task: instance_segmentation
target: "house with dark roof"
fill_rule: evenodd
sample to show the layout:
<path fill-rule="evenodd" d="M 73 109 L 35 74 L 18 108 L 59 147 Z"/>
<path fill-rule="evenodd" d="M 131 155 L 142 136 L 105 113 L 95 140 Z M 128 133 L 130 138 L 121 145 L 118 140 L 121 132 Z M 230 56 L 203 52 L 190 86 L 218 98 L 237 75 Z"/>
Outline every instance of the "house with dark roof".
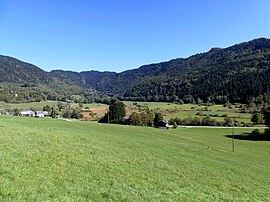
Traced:
<path fill-rule="evenodd" d="M 174 127 L 172 126 L 174 125 L 170 124 L 170 122 L 166 120 L 161 120 L 163 121 L 159 121 L 157 125 L 158 128 L 165 129 L 169 129 Z"/>
<path fill-rule="evenodd" d="M 43 111 L 35 111 L 35 117 L 39 118 L 43 118 L 45 115 Z"/>

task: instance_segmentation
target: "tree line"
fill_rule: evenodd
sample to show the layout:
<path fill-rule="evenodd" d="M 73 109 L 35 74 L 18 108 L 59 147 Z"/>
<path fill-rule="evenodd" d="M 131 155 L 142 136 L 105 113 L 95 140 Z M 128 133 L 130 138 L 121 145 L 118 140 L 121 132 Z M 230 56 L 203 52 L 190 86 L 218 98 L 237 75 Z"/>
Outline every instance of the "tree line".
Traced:
<path fill-rule="evenodd" d="M 138 126 L 158 126 L 159 122 L 163 120 L 163 117 L 161 113 L 155 113 L 146 106 L 142 107 L 143 110 L 139 112 L 133 111 L 130 116 L 126 117 L 125 104 L 117 99 L 114 99 L 110 101 L 109 109 L 105 115 L 99 121 L 100 123 L 119 124 L 124 124 Z M 173 118 L 169 120 L 169 123 L 175 127 L 178 125 L 197 126 L 226 126 L 230 127 L 235 126 L 240 126 L 240 123 L 236 119 L 226 116 L 225 115 L 224 121 L 218 121 L 215 119 L 208 116 L 204 117 L 193 117 L 189 116 L 189 117 L 183 119 L 177 118 Z M 257 112 L 252 115 L 251 120 L 254 124 L 258 124 L 263 123 L 269 127 L 262 135 L 268 138 L 270 137 L 270 106 L 263 106 L 260 113 Z"/>

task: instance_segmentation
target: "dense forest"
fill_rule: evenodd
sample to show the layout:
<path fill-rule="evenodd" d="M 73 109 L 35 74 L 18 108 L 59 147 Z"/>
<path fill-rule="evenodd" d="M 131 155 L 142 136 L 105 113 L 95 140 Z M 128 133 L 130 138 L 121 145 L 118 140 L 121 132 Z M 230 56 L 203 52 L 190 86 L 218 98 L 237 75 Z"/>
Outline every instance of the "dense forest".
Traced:
<path fill-rule="evenodd" d="M 103 96 L 102 94 L 91 88 L 83 87 L 75 82 L 69 79 L 64 79 L 52 76 L 50 73 L 46 72 L 39 68 L 31 64 L 26 63 L 11 57 L 5 56 L 0 56 L 0 71 L 1 75 L 0 80 L 0 101 L 19 103 L 22 102 L 38 102 L 44 100 L 60 100 L 64 101 L 68 100 L 83 101 L 90 101 Z"/>
<path fill-rule="evenodd" d="M 263 102 L 269 100 L 270 84 L 270 39 L 261 38 L 238 44 L 224 49 L 220 48 L 212 48 L 209 52 L 197 54 L 185 59 L 176 59 L 166 62 L 141 66 L 140 68 L 126 71 L 121 73 L 89 71 L 89 72 L 74 73 L 62 71 L 55 71 L 51 72 L 53 75 L 64 76 L 82 85 L 90 87 L 107 94 L 111 96 L 117 96 L 122 99 L 127 100 L 159 101 L 192 102 L 214 102 L 218 103 L 233 102 L 248 102 L 252 101 Z"/>
<path fill-rule="evenodd" d="M 50 72 L 46 72 L 33 65 L 22 62 L 13 58 L 2 56 L 0 58 L 0 71 L 1 75 L 0 84 L 0 99 L 7 98 L 7 94 L 14 92 L 24 97 L 29 97 L 33 100 L 46 99 L 65 99 L 74 97 L 74 95 L 80 95 L 82 100 L 88 102 L 98 97 L 117 97 L 124 100 L 163 101 L 185 103 L 216 102 L 214 103 L 237 102 L 247 103 L 252 101 L 257 102 L 269 102 L 270 88 L 270 39 L 261 38 L 242 43 L 226 48 L 212 48 L 209 52 L 197 54 L 187 58 L 174 59 L 170 61 L 155 64 L 145 65 L 133 70 L 128 70 L 120 73 L 110 72 L 87 71 L 78 73 L 70 71 L 56 70 Z M 35 93 L 43 98 L 33 99 Z M 26 96 L 27 92 L 32 92 Z M 12 87 L 16 89 L 11 89 L 11 82 Z"/>

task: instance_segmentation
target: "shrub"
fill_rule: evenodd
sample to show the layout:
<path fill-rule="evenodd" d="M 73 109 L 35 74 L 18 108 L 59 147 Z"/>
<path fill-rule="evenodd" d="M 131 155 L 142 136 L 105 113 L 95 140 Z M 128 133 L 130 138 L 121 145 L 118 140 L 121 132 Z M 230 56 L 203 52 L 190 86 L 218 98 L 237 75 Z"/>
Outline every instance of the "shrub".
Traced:
<path fill-rule="evenodd" d="M 254 124 L 258 124 L 263 123 L 263 115 L 260 113 L 256 113 L 252 115 L 251 120 Z"/>
<path fill-rule="evenodd" d="M 204 116 L 204 115 L 200 110 L 198 113 L 195 114 L 199 116 Z"/>

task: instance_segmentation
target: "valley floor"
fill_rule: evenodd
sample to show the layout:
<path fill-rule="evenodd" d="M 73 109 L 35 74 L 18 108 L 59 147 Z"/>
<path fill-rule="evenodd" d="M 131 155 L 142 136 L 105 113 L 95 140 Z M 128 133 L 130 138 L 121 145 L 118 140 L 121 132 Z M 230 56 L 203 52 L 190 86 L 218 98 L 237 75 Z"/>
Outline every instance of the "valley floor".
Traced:
<path fill-rule="evenodd" d="M 0 116 L 0 199 L 10 201 L 106 201 L 110 200 L 117 201 L 269 201 L 270 179 L 270 163 L 269 159 L 270 147 L 270 142 L 260 141 L 235 140 L 235 152 L 230 151 L 232 139 L 228 137 L 231 133 L 231 129 L 189 128 L 178 128 L 174 130 L 163 130 L 147 127 L 138 127 L 118 125 L 112 125 L 84 122 L 69 122 L 64 120 L 48 119 L 38 119 L 23 117 L 14 117 Z M 235 129 L 235 135 L 248 133 L 253 130 L 247 128 Z"/>

